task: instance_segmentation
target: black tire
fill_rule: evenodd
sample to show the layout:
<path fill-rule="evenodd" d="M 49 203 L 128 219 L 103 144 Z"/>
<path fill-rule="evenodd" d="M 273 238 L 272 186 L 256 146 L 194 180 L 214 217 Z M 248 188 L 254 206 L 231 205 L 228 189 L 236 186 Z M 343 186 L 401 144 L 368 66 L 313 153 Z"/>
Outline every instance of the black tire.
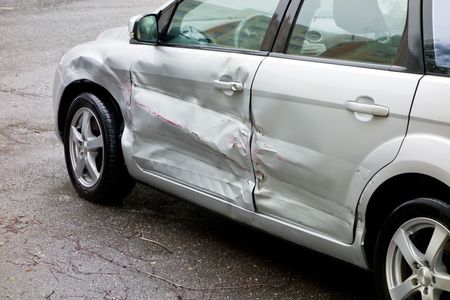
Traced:
<path fill-rule="evenodd" d="M 437 199 L 419 198 L 407 202 L 398 207 L 387 219 L 383 226 L 378 236 L 376 243 L 374 255 L 374 267 L 375 283 L 377 291 L 377 295 L 379 299 L 391 299 L 389 292 L 386 270 L 388 255 L 388 249 L 392 239 L 399 228 L 409 221 L 419 218 L 427 218 L 435 221 L 450 229 L 450 205 L 443 201 Z M 406 298 L 409 299 L 421 299 L 420 293 Z M 424 243 L 420 247 L 416 246 L 422 250 Z M 444 254 L 448 259 L 449 253 Z M 448 299 L 446 295 L 443 299 Z"/>
<path fill-rule="evenodd" d="M 108 102 L 103 101 L 93 94 L 89 93 L 82 93 L 76 97 L 70 106 L 67 116 L 64 133 L 64 142 L 66 166 L 72 183 L 75 189 L 81 197 L 89 201 L 97 203 L 114 203 L 128 195 L 133 189 L 135 185 L 135 181 L 130 176 L 125 165 L 121 145 L 121 128 L 120 119 L 116 114 L 114 108 Z M 97 150 L 100 156 L 101 165 L 96 182 L 92 181 L 93 186 L 89 186 L 76 176 L 75 167 L 72 161 L 71 152 L 76 151 L 72 147 L 70 136 L 75 114 L 83 110 L 93 114 L 92 120 L 96 121 L 96 129 L 102 136 L 103 143 L 102 150 Z M 91 134 L 93 132 L 91 120 L 89 121 Z"/>

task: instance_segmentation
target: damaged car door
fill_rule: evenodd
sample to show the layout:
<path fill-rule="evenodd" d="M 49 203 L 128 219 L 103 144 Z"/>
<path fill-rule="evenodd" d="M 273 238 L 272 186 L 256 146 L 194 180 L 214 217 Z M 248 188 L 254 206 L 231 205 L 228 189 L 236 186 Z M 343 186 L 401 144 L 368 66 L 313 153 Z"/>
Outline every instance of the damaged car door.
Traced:
<path fill-rule="evenodd" d="M 255 191 L 255 200 L 257 211 L 283 220 L 346 244 L 352 243 L 356 209 L 359 197 L 368 181 L 381 169 L 395 158 L 406 134 L 409 114 L 417 85 L 424 67 L 420 65 L 420 47 L 413 32 L 419 32 L 412 21 L 420 18 L 420 1 L 396 0 L 304 0 L 299 13 L 296 6 L 290 16 L 295 21 L 289 25 L 292 31 L 280 44 L 278 50 L 263 62 L 255 79 L 252 102 L 252 110 L 257 130 L 253 143 L 254 160 L 258 181 Z"/>
<path fill-rule="evenodd" d="M 159 16 L 161 36 L 156 45 L 136 45 L 135 59 L 131 69 L 132 89 L 131 106 L 134 140 L 134 158 L 139 166 L 148 174 L 161 177 L 215 196 L 250 210 L 254 210 L 252 194 L 255 183 L 250 151 L 251 131 L 250 110 L 250 95 L 253 79 L 260 64 L 267 55 L 274 40 L 279 24 L 279 15 L 283 15 L 288 1 L 270 0 L 265 1 L 255 0 L 244 1 L 232 0 L 186 0 L 177 2 Z M 167 24 L 161 24 L 162 19 L 168 19 Z"/>

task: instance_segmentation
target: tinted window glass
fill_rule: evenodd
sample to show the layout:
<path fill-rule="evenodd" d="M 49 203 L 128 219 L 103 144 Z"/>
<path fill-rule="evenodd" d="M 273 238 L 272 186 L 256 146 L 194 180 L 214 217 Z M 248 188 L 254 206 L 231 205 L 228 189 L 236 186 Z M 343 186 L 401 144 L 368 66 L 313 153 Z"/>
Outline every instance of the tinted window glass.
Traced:
<path fill-rule="evenodd" d="M 395 63 L 401 48 L 407 45 L 406 25 L 408 10 L 408 0 L 305 0 L 298 17 L 288 46 L 287 53 L 297 55 L 319 57 L 344 60 L 391 65 Z"/>
<path fill-rule="evenodd" d="M 425 53 L 430 71 L 438 73 L 450 74 L 450 18 L 449 20 L 450 12 L 450 0 L 435 0 L 426 5 L 431 5 L 431 10 L 426 8 L 425 16 L 432 21 L 430 25 L 426 19 L 425 42 Z M 427 11 L 431 14 L 431 18 L 427 15 Z"/>
<path fill-rule="evenodd" d="M 170 43 L 188 45 L 197 45 L 245 49 L 256 50 L 260 50 L 269 25 L 277 7 L 279 0 L 185 0 L 179 4 L 177 8 L 164 41 Z"/>

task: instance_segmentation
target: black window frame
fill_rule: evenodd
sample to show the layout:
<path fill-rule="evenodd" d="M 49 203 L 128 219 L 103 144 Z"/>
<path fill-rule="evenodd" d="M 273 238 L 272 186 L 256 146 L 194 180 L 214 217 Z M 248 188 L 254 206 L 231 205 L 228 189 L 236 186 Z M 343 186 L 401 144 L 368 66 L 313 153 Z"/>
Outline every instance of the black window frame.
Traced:
<path fill-rule="evenodd" d="M 161 28 L 159 46 L 179 48 L 194 49 L 204 50 L 225 52 L 266 56 L 272 51 L 274 44 L 287 10 L 292 0 L 280 0 L 273 16 L 271 20 L 260 50 L 243 49 L 204 45 L 190 45 L 171 43 L 162 41 L 166 35 L 178 7 L 184 0 L 176 0 L 165 9 L 159 13 L 159 28 Z"/>
<path fill-rule="evenodd" d="M 450 77 L 450 68 L 442 67 L 437 66 L 435 62 L 435 51 L 434 44 L 433 21 L 433 5 L 434 1 L 428 0 L 423 2 L 423 33 L 424 37 L 423 39 L 424 59 L 426 70 L 426 75 L 434 75 L 439 76 Z"/>
<path fill-rule="evenodd" d="M 305 0 L 292 0 L 280 29 L 280 31 L 274 45 L 273 51 L 270 56 L 289 59 L 346 66 L 359 67 L 373 69 L 386 70 L 400 72 L 404 72 L 416 74 L 425 74 L 425 68 L 423 52 L 422 21 L 422 5 L 421 0 L 409 0 L 408 5 L 407 30 L 408 38 L 408 49 L 405 51 L 399 51 L 403 54 L 399 58 L 400 65 L 387 65 L 327 58 L 295 55 L 291 54 L 286 54 L 292 34 L 294 30 L 299 13 Z"/>

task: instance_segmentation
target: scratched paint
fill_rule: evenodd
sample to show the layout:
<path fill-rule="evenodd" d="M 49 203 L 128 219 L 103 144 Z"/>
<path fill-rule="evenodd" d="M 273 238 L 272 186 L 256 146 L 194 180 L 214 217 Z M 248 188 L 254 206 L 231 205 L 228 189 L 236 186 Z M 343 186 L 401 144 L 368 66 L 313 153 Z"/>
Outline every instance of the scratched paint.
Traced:
<path fill-rule="evenodd" d="M 230 53 L 226 54 L 209 51 L 181 49 L 145 48 L 138 52 L 136 61 L 132 68 L 132 98 L 131 102 L 133 119 L 132 129 L 135 139 L 133 143 L 134 157 L 138 165 L 147 172 L 175 179 L 179 182 L 202 190 L 237 205 L 254 210 L 252 193 L 255 185 L 250 146 L 252 133 L 249 114 L 250 100 L 250 87 L 258 66 L 263 58 Z M 213 80 L 229 80 L 242 82 L 246 89 L 241 93 L 219 90 L 213 85 Z M 190 57 L 189 61 L 183 60 L 186 55 Z"/>
<path fill-rule="evenodd" d="M 125 120 L 122 138 L 122 147 L 127 168 L 136 179 L 167 191 L 238 220 L 289 240 L 357 264 L 365 267 L 365 262 L 360 248 L 341 244 L 332 239 L 324 239 L 305 229 L 311 224 L 288 223 L 262 214 L 254 214 L 253 192 L 256 176 L 271 165 L 289 168 L 292 153 L 283 151 L 274 152 L 272 141 L 263 142 L 260 149 L 251 149 L 252 127 L 250 113 L 250 91 L 257 69 L 265 58 L 261 56 L 245 55 L 195 49 L 182 49 L 136 45 L 130 44 L 127 29 L 120 28 L 104 32 L 97 41 L 78 46 L 65 54 L 60 63 L 54 86 L 56 117 L 58 113 L 58 105 L 64 90 L 69 85 L 78 81 L 90 81 L 103 87 L 112 95 L 119 105 Z M 242 82 L 245 88 L 241 94 L 214 89 L 212 80 L 229 80 Z M 268 187 L 279 177 L 266 174 L 258 186 L 268 195 L 274 192 Z M 270 138 L 270 127 L 254 125 L 254 133 L 263 135 L 267 130 Z M 274 123 L 280 112 L 275 109 L 267 109 Z M 304 212 L 314 214 L 314 210 Z"/>
<path fill-rule="evenodd" d="M 408 115 L 420 75 L 350 67 L 268 57 L 262 64 L 255 79 L 252 94 L 252 111 L 255 122 L 255 136 L 253 140 L 255 171 L 263 174 L 263 180 L 255 186 L 255 203 L 257 211 L 306 227 L 347 244 L 354 241 L 354 226 L 358 201 L 370 178 L 395 159 L 406 132 Z M 390 115 L 386 118 L 367 118 L 363 120 L 346 108 L 346 101 L 356 101 L 363 95 L 370 95 L 375 103 L 389 107 Z"/>
<path fill-rule="evenodd" d="M 344 210 L 338 203 L 329 202 L 334 196 L 322 186 L 336 186 L 340 176 L 345 176 L 352 173 L 352 166 L 346 162 L 334 160 L 330 157 L 326 158 L 308 149 L 303 149 L 297 145 L 288 143 L 275 139 L 271 136 L 263 136 L 256 134 L 253 140 L 255 171 L 264 175 L 262 182 L 256 185 L 257 205 L 259 211 L 276 217 L 279 212 L 283 212 L 283 218 L 304 226 L 310 227 L 326 234 L 336 236 L 341 239 L 345 238 L 345 233 L 351 230 L 351 223 L 345 220 L 352 219 L 351 209 Z"/>

